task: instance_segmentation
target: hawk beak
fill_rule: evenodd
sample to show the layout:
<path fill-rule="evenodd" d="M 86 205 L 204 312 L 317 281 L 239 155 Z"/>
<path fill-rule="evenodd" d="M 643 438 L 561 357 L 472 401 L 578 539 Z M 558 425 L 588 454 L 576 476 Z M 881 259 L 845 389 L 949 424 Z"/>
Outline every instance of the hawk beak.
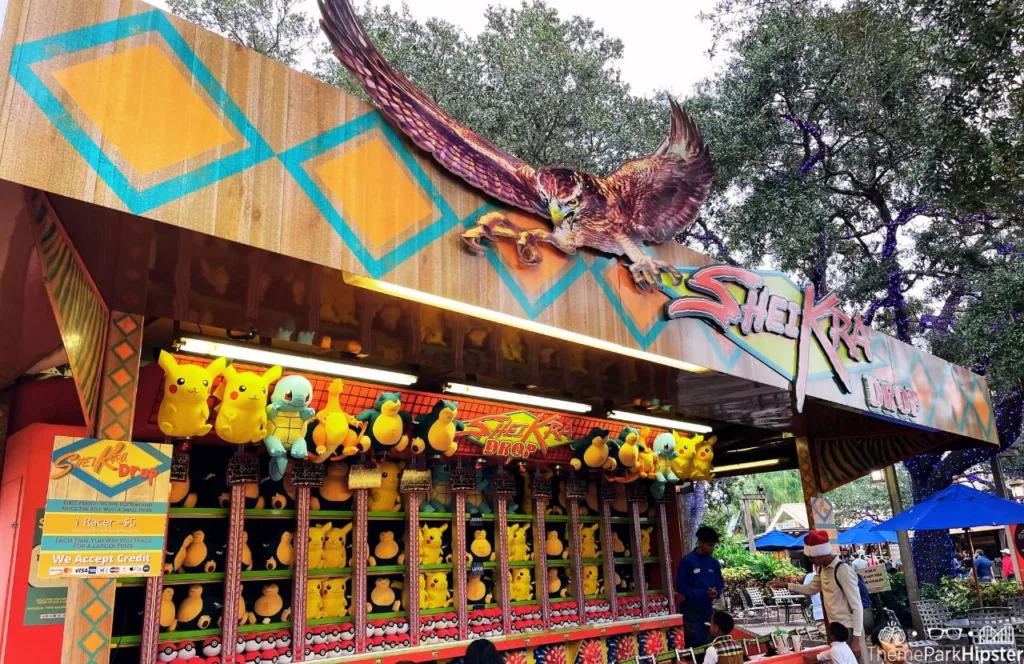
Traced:
<path fill-rule="evenodd" d="M 566 215 L 566 214 L 556 202 L 550 202 L 549 205 L 549 212 L 552 220 L 556 225 L 562 222 Z"/>

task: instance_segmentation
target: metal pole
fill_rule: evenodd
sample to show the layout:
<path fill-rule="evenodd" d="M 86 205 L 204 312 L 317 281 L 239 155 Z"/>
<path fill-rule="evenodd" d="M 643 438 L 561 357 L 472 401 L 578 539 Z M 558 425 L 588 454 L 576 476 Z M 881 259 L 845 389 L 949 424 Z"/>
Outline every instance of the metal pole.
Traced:
<path fill-rule="evenodd" d="M 745 530 L 748 541 L 748 548 L 751 553 L 757 553 L 752 522 L 751 510 L 750 508 L 751 498 L 748 496 L 744 496 L 742 500 L 743 501 L 744 523 Z"/>
<path fill-rule="evenodd" d="M 920 598 L 919 586 L 908 534 L 906 531 L 897 531 L 898 543 L 908 595 L 915 630 L 920 634 L 924 634 L 923 624 L 916 608 Z M 904 511 L 899 485 L 899 480 L 894 466 L 889 466 L 884 469 L 886 483 L 892 510 L 894 516 Z"/>
<path fill-rule="evenodd" d="M 1001 462 L 1001 457 L 997 456 L 992 459 L 991 464 L 994 487 L 997 495 L 1002 498 L 1009 500 L 1014 500 L 1007 488 Z M 1015 580 L 1019 586 L 1022 582 L 1020 566 L 1019 560 L 1016 551 L 1016 543 L 1013 530 L 1010 526 L 1005 526 L 1005 532 L 1006 548 L 1009 549 L 1015 575 Z"/>

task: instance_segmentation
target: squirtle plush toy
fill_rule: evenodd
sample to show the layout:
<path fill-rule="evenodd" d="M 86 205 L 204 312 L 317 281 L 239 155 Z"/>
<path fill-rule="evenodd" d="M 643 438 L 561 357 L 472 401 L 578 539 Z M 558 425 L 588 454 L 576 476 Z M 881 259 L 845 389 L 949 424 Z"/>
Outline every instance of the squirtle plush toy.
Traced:
<path fill-rule="evenodd" d="M 158 362 L 165 374 L 163 389 L 163 396 L 158 412 L 158 426 L 164 435 L 171 438 L 192 438 L 208 434 L 212 428 L 208 421 L 210 414 L 208 400 L 215 378 L 222 374 L 227 364 L 226 358 L 217 358 L 206 367 L 188 364 L 179 365 L 171 354 L 161 349 Z"/>
<path fill-rule="evenodd" d="M 220 399 L 215 422 L 215 431 L 220 439 L 233 444 L 242 445 L 263 441 L 267 435 L 267 403 L 269 386 L 282 374 L 281 366 L 273 366 L 261 375 L 254 372 L 239 372 L 229 365 L 224 372 L 225 380 L 215 393 Z"/>
<path fill-rule="evenodd" d="M 440 399 L 435 404 L 430 414 L 417 422 L 414 432 L 413 445 L 413 451 L 417 453 L 422 452 L 427 444 L 432 449 L 447 456 L 453 456 L 459 446 L 455 440 L 456 433 L 465 429 L 464 423 L 456 418 L 458 410 L 458 404 L 453 401 Z"/>
<path fill-rule="evenodd" d="M 569 462 L 573 469 L 579 470 L 585 465 L 590 468 L 607 470 L 611 471 L 616 468 L 614 441 L 609 440 L 609 431 L 594 426 L 586 436 L 571 443 L 571 447 L 574 453 L 574 458 Z"/>
<path fill-rule="evenodd" d="M 671 467 L 671 463 L 677 454 L 674 435 L 670 432 L 666 432 L 658 435 L 655 439 L 653 445 L 653 450 L 657 458 L 656 482 L 661 483 L 669 482 L 676 483 L 681 479 L 674 474 Z"/>
<path fill-rule="evenodd" d="M 264 441 L 266 447 L 271 457 L 270 470 L 270 477 L 276 481 L 283 479 L 288 454 L 297 459 L 307 459 L 308 452 L 305 436 L 308 423 L 317 413 L 309 405 L 312 399 L 313 388 L 308 379 L 299 375 L 289 375 L 279 381 L 275 387 L 267 412 L 268 421 L 267 426 L 268 434 Z"/>
<path fill-rule="evenodd" d="M 375 450 L 386 452 L 392 449 L 396 451 L 402 451 L 408 446 L 409 440 L 406 432 L 412 421 L 411 416 L 405 411 L 401 410 L 401 394 L 394 392 L 382 392 L 376 400 L 373 408 L 365 410 L 356 416 L 357 420 L 366 424 L 364 433 L 361 442 L 365 450 L 371 447 Z"/>

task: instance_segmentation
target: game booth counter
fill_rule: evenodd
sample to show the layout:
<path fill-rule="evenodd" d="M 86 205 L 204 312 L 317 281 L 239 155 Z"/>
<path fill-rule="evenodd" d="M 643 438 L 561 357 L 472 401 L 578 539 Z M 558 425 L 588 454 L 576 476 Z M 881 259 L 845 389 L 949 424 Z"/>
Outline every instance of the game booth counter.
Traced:
<path fill-rule="evenodd" d="M 671 576 L 693 539 L 685 503 L 694 481 L 769 470 L 800 469 L 811 527 L 836 532 L 826 491 L 918 453 L 997 444 L 992 404 L 984 378 L 874 331 L 833 295 L 798 286 L 785 274 L 720 265 L 670 239 L 692 223 L 714 175 L 696 124 L 677 106 L 666 107 L 667 140 L 650 157 L 607 178 L 527 165 L 468 134 L 370 51 L 345 3 L 330 0 L 326 23 L 339 56 L 373 95 L 379 109 L 176 18 L 132 0 L 9 0 L 0 41 L 3 137 L 0 152 L 0 302 L 7 343 L 0 360 L 0 440 L 5 438 L 0 509 L 12 535 L 0 539 L 0 660 L 28 657 L 40 662 L 236 662 L 458 660 L 473 638 L 490 637 L 512 662 L 672 660 L 685 649 Z M 39 370 L 66 365 L 72 378 L 37 379 Z"/>

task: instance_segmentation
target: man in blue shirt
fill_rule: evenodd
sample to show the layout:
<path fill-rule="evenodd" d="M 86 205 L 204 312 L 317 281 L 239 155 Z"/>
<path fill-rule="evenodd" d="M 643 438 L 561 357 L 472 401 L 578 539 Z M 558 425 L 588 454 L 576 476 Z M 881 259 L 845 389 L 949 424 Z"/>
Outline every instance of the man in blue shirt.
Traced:
<path fill-rule="evenodd" d="M 992 562 L 985 555 L 984 551 L 978 548 L 975 553 L 974 565 L 977 579 L 982 582 L 992 582 Z"/>
<path fill-rule="evenodd" d="M 712 555 L 719 540 L 719 534 L 712 528 L 702 525 L 696 532 L 698 543 L 694 550 L 682 558 L 677 569 L 675 591 L 681 595 L 680 612 L 683 616 L 685 647 L 689 648 L 702 646 L 710 642 L 707 625 L 713 614 L 712 602 L 724 593 L 724 584 L 720 564 Z"/>

